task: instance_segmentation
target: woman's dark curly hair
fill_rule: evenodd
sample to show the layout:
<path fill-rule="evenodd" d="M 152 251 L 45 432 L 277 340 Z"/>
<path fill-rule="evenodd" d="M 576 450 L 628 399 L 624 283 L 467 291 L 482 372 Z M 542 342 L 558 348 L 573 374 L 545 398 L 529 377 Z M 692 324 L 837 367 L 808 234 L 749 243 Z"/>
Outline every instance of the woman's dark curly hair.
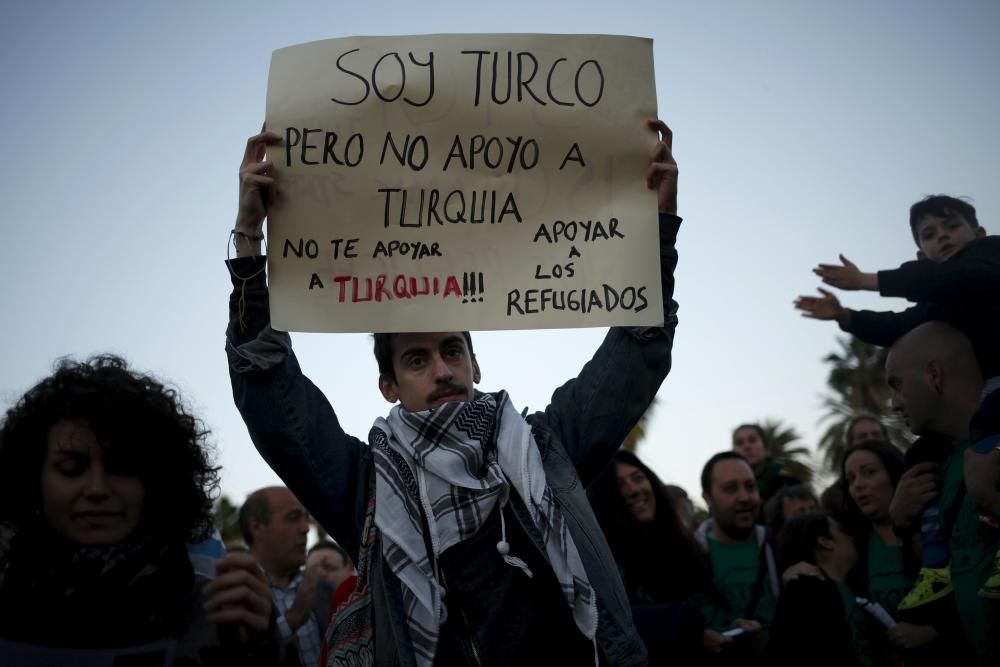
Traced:
<path fill-rule="evenodd" d="M 199 541 L 211 535 L 213 500 L 219 486 L 219 469 L 209 461 L 208 431 L 182 404 L 176 392 L 155 378 L 130 370 L 126 361 L 114 355 L 100 355 L 81 363 L 66 359 L 58 361 L 54 373 L 34 386 L 8 411 L 0 429 L 0 521 L 8 520 L 22 526 L 30 522 L 41 506 L 40 472 L 45 457 L 49 429 L 61 420 L 84 421 L 93 429 L 99 443 L 144 482 L 145 498 L 140 526 L 171 542 Z"/>

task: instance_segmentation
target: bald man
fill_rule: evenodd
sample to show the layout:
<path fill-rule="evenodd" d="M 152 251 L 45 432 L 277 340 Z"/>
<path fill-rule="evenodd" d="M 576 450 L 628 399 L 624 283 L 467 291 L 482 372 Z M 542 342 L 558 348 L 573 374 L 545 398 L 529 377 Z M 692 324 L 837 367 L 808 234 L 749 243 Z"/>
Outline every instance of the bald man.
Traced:
<path fill-rule="evenodd" d="M 968 496 L 963 478 L 964 453 L 969 447 L 969 423 L 979 404 L 983 382 L 978 362 L 968 339 L 957 329 L 939 322 L 929 322 L 916 328 L 898 340 L 889 353 L 886 363 L 886 375 L 892 391 L 892 408 L 904 416 L 911 430 L 921 437 L 907 453 L 907 458 L 918 460 L 903 475 L 893 500 L 893 519 L 896 526 L 912 530 L 926 504 L 936 499 L 939 503 L 940 531 L 948 561 L 946 566 L 964 632 L 981 664 L 1000 665 L 1000 603 L 980 596 L 979 592 L 993 570 L 998 544 L 998 532 L 980 520 L 975 502 Z M 940 481 L 940 495 L 936 490 L 938 477 Z"/>
<path fill-rule="evenodd" d="M 307 536 L 310 528 L 308 512 L 287 487 L 275 486 L 259 489 L 249 494 L 239 513 L 240 529 L 251 554 L 262 568 L 269 581 L 277 615 L 277 625 L 284 643 L 294 648 L 302 667 L 317 667 L 320 661 L 322 646 L 322 628 L 312 614 L 319 575 L 318 568 L 305 569 Z"/>

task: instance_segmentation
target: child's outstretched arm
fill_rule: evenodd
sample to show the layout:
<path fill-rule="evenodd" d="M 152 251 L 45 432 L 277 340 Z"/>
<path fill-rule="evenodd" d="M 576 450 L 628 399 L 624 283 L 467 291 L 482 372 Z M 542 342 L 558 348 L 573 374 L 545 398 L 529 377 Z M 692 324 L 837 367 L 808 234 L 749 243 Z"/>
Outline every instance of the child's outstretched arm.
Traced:
<path fill-rule="evenodd" d="M 811 296 L 799 296 L 794 303 L 795 308 L 801 311 L 804 317 L 822 320 L 836 320 L 841 329 L 847 330 L 850 323 L 850 311 L 842 306 L 837 298 L 830 292 L 821 288 L 817 290 L 823 295 L 819 297 Z"/>
<path fill-rule="evenodd" d="M 814 273 L 820 277 L 825 284 L 845 290 L 860 290 L 879 291 L 878 274 L 862 272 L 856 265 L 841 254 L 839 258 L 842 264 L 821 264 L 814 269 Z"/>

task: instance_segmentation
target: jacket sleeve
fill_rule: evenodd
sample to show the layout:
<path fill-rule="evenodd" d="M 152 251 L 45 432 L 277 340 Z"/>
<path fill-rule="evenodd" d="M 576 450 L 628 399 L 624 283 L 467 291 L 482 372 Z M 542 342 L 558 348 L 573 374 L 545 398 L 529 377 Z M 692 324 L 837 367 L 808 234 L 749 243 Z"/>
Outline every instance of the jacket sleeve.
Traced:
<path fill-rule="evenodd" d="M 264 257 L 248 257 L 228 261 L 234 288 L 230 298 L 226 346 L 234 399 L 255 446 L 265 460 L 322 526 L 357 560 L 359 540 L 367 489 L 359 480 L 366 480 L 371 457 L 364 456 L 368 445 L 344 432 L 334 411 L 324 395 L 302 372 L 292 350 L 289 334 L 271 329 Z"/>
<path fill-rule="evenodd" d="M 879 291 L 882 296 L 902 297 L 914 302 L 950 302 L 961 301 L 978 296 L 996 296 L 1000 290 L 1000 237 L 992 236 L 972 242 L 947 261 L 940 263 L 928 261 L 912 261 L 903 264 L 897 269 L 878 272 Z"/>
<path fill-rule="evenodd" d="M 662 327 L 611 328 L 599 348 L 577 377 L 555 390 L 543 417 L 544 423 L 560 441 L 575 466 L 582 481 L 587 484 L 595 478 L 648 407 L 671 367 L 671 352 L 677 320 L 677 304 L 673 301 L 674 271 L 677 261 L 675 242 L 681 219 L 670 215 L 659 215 L 661 282 L 665 323 Z"/>
<path fill-rule="evenodd" d="M 901 337 L 912 329 L 931 319 L 930 308 L 929 304 L 919 304 L 901 312 L 859 310 L 847 309 L 850 315 L 848 324 L 842 330 L 853 335 L 864 342 L 883 347 L 891 346 Z"/>

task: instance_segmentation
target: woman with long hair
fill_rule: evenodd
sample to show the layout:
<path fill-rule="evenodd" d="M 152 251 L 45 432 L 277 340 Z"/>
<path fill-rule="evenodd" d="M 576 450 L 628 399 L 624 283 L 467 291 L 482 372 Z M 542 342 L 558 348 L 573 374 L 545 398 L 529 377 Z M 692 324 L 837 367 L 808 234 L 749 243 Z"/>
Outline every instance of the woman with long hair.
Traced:
<path fill-rule="evenodd" d="M 880 441 L 867 441 L 847 449 L 842 465 L 844 526 L 854 537 L 859 557 L 853 588 L 860 596 L 879 604 L 897 623 L 884 634 L 897 651 L 905 655 L 908 663 L 934 664 L 935 656 L 949 656 L 954 659 L 962 655 L 966 647 L 957 628 L 957 611 L 947 601 L 923 612 L 902 614 L 896 609 L 915 581 L 920 564 L 913 542 L 900 540 L 893 531 L 890 515 L 890 503 L 904 469 L 902 452 L 890 444 Z"/>
<path fill-rule="evenodd" d="M 618 565 L 639 631 L 649 650 L 651 664 L 689 664 L 700 660 L 703 650 L 715 651 L 730 640 L 706 629 L 693 601 L 706 596 L 715 597 L 706 557 L 678 516 L 670 497 L 659 477 L 632 452 L 619 449 L 611 463 L 591 486 L 588 495 Z"/>
<path fill-rule="evenodd" d="M 152 377 L 132 372 L 121 358 L 103 355 L 85 363 L 61 362 L 54 373 L 33 387 L 7 413 L 0 427 L 0 522 L 12 527 L 13 537 L 0 556 L 0 638 L 7 641 L 4 651 L 62 650 L 64 657 L 76 650 L 118 651 L 127 647 L 167 645 L 177 665 L 276 664 L 280 656 L 269 586 L 248 554 L 236 554 L 217 562 L 217 576 L 211 581 L 194 573 L 185 545 L 205 538 L 212 532 L 212 497 L 218 487 L 218 469 L 209 462 L 206 431 L 181 403 L 176 393 Z"/>

